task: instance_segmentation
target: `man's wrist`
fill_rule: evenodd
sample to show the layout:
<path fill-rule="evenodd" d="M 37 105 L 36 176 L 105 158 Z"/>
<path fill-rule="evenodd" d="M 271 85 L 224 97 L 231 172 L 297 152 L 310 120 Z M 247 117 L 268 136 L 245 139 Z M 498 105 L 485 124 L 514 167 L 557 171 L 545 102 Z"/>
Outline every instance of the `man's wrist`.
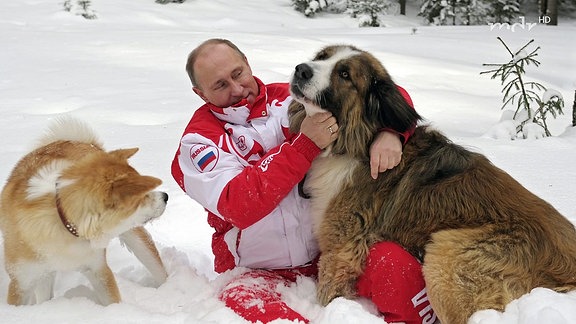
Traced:
<path fill-rule="evenodd" d="M 379 133 L 383 132 L 387 132 L 391 133 L 396 134 L 403 145 L 407 142 L 408 139 L 404 133 L 402 133 L 390 128 L 383 128 L 378 131 Z"/>
<path fill-rule="evenodd" d="M 293 147 L 294 147 L 305 156 L 307 160 L 311 162 L 320 154 L 321 150 L 309 137 L 302 133 L 300 133 L 295 137 L 294 137 L 291 143 Z"/>

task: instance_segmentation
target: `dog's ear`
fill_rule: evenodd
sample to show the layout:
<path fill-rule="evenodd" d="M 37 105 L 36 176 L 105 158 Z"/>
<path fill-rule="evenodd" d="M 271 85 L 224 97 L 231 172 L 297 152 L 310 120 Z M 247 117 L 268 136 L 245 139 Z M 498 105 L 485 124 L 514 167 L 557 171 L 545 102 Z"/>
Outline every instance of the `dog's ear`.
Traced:
<path fill-rule="evenodd" d="M 136 197 L 141 196 L 151 191 L 155 188 L 162 184 L 161 180 L 157 178 L 149 176 L 137 175 L 136 176 L 124 177 L 115 181 L 112 185 L 111 190 L 112 200 L 113 202 L 120 201 L 124 201 L 132 197 Z"/>
<path fill-rule="evenodd" d="M 109 152 L 110 155 L 117 158 L 121 160 L 126 160 L 135 154 L 139 149 L 137 148 L 130 148 L 128 149 L 120 149 L 112 151 Z"/>
<path fill-rule="evenodd" d="M 288 111 L 290 126 L 290 133 L 297 133 L 300 131 L 300 127 L 302 123 L 306 116 L 306 111 L 304 105 L 293 99 L 289 106 Z"/>
<path fill-rule="evenodd" d="M 371 124 L 376 123 L 377 129 L 388 128 L 401 132 L 404 132 L 414 126 L 422 118 L 408 103 L 399 90 L 396 84 L 389 78 L 382 79 L 380 78 L 374 78 L 371 83 L 366 100 L 367 115 L 371 120 L 367 121 Z"/>

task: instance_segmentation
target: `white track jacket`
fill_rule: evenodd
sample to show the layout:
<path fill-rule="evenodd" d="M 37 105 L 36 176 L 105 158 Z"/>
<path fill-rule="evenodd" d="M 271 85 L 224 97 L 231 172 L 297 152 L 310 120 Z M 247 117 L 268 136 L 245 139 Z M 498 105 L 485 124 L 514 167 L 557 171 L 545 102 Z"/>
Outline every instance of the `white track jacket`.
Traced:
<path fill-rule="evenodd" d="M 207 103 L 196 111 L 187 126 L 181 139 L 180 145 L 172 164 L 173 177 L 184 191 L 207 210 L 209 223 L 214 229 L 212 247 L 215 258 L 214 268 L 219 273 L 238 266 L 273 269 L 297 267 L 311 262 L 319 253 L 318 247 L 313 235 L 308 201 L 299 196 L 297 184 L 303 179 L 313 160 L 321 151 L 306 135 L 289 133 L 287 110 L 291 99 L 287 83 L 264 84 L 256 78 L 259 85 L 259 96 L 251 107 L 244 101 L 234 107 L 220 108 Z"/>

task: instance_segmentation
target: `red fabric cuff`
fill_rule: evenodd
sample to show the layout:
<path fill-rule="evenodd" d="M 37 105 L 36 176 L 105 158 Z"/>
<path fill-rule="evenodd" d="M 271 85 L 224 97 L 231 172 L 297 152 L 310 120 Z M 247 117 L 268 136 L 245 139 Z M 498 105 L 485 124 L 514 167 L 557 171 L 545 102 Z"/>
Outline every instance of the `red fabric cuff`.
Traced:
<path fill-rule="evenodd" d="M 411 129 L 403 133 L 390 128 L 383 128 L 379 130 L 379 132 L 383 132 L 384 131 L 396 134 L 399 136 L 401 141 L 404 146 L 408 140 L 413 133 L 414 132 L 414 128 Z"/>
<path fill-rule="evenodd" d="M 297 136 L 292 139 L 292 146 L 297 149 L 297 151 L 301 153 L 305 156 L 307 160 L 311 162 L 320 154 L 321 150 L 310 138 L 300 132 Z"/>

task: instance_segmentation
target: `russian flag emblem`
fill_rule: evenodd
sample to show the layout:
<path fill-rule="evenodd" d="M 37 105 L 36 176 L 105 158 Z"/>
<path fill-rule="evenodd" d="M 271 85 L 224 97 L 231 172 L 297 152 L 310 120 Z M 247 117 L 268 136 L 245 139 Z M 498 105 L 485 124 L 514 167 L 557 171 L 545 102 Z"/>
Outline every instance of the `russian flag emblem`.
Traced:
<path fill-rule="evenodd" d="M 192 160 L 194 165 L 199 172 L 211 171 L 215 166 L 217 162 L 219 155 L 217 148 L 211 146 L 205 145 L 196 145 L 191 148 L 190 156 Z"/>
<path fill-rule="evenodd" d="M 212 161 L 216 160 L 216 155 L 214 154 L 215 153 L 211 151 L 207 153 L 198 161 L 198 164 L 201 170 L 204 170 Z"/>

